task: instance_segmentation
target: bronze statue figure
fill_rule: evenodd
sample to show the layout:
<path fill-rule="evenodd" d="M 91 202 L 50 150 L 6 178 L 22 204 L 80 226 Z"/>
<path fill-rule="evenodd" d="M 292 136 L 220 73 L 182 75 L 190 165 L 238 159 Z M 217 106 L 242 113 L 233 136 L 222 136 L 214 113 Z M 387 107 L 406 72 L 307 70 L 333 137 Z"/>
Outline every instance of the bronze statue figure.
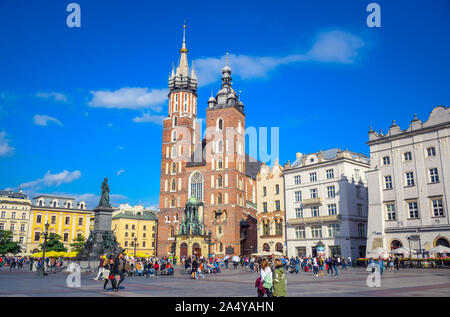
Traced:
<path fill-rule="evenodd" d="M 99 204 L 99 206 L 111 207 L 110 203 L 109 194 L 110 190 L 107 181 L 109 180 L 106 178 L 104 178 L 104 182 L 102 183 L 101 188 L 102 192 L 101 197 Z"/>
<path fill-rule="evenodd" d="M 114 248 L 116 244 L 114 240 L 113 235 L 109 232 L 104 232 L 102 236 L 103 242 L 103 244 L 102 245 L 104 249 L 107 249 L 114 250 Z"/>
<path fill-rule="evenodd" d="M 85 241 L 84 246 L 85 248 L 90 249 L 90 248 L 94 243 L 95 242 L 92 230 L 90 230 L 90 233 L 88 239 Z"/>

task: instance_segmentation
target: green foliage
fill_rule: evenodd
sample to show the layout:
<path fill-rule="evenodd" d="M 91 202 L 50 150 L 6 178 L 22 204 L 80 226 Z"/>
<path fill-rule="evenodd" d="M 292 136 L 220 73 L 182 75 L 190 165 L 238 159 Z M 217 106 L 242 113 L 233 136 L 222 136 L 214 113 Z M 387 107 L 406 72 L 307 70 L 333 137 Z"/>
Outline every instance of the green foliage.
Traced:
<path fill-rule="evenodd" d="M 5 255 L 3 254 L 11 253 L 16 254 L 20 252 L 21 252 L 21 248 L 18 242 L 13 241 L 13 235 L 12 231 L 6 230 L 0 230 L 0 254 Z"/>
<path fill-rule="evenodd" d="M 72 247 L 72 251 L 80 252 L 83 248 L 84 247 L 85 239 L 83 236 L 77 236 L 76 240 L 72 243 L 69 245 Z"/>
<path fill-rule="evenodd" d="M 50 233 L 48 238 L 47 239 L 46 248 L 46 252 L 53 251 L 62 252 L 60 251 L 67 252 L 67 249 L 61 241 L 63 239 L 59 235 L 54 233 Z M 44 249 L 44 243 L 40 244 L 41 251 L 45 250 Z"/>

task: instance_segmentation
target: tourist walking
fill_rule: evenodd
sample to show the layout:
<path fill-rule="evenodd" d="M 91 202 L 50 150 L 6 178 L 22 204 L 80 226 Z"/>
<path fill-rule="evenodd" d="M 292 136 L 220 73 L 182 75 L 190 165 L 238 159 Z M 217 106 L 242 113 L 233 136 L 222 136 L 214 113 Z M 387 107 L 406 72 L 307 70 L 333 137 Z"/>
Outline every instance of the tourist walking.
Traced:
<path fill-rule="evenodd" d="M 194 258 L 192 262 L 192 278 L 194 279 L 198 279 L 198 274 L 197 276 L 199 265 L 197 258 Z"/>
<path fill-rule="evenodd" d="M 100 262 L 98 268 L 98 273 L 96 277 L 94 277 L 94 280 L 98 280 L 103 273 L 104 269 L 104 265 L 105 259 L 103 256 L 100 256 Z"/>
<path fill-rule="evenodd" d="M 276 297 L 286 297 L 287 295 L 287 282 L 285 274 L 285 269 L 280 259 L 276 259 L 275 262 L 275 269 L 273 273 L 273 296 Z"/>
<path fill-rule="evenodd" d="M 267 259 L 263 259 L 261 265 L 261 274 L 260 272 L 261 281 L 264 291 L 264 293 L 260 292 L 258 292 L 258 297 L 262 297 L 267 294 L 267 297 L 273 297 L 272 290 L 272 271 L 270 267 L 270 265 Z"/>
<path fill-rule="evenodd" d="M 380 275 L 382 275 L 384 270 L 384 262 L 382 258 L 380 257 L 378 262 L 380 270 Z"/>
<path fill-rule="evenodd" d="M 318 260 L 318 264 L 319 270 L 318 274 L 319 276 L 323 276 L 324 275 L 323 270 L 324 261 L 322 257 L 321 256 Z"/>
<path fill-rule="evenodd" d="M 337 256 L 334 256 L 331 261 L 333 262 L 331 263 L 334 271 L 335 271 L 335 276 L 338 276 L 337 263 L 338 265 L 337 261 L 338 261 L 336 257 Z"/>
<path fill-rule="evenodd" d="M 315 257 L 312 259 L 313 273 L 313 274 L 315 277 L 318 276 L 318 266 L 317 257 Z"/>
<path fill-rule="evenodd" d="M 125 260 L 123 257 L 123 253 L 119 253 L 119 254 L 115 261 L 114 262 L 113 272 L 115 281 L 115 287 L 114 292 L 118 292 L 120 285 L 123 281 L 125 279 L 126 273 L 126 267 L 125 269 L 126 264 Z"/>

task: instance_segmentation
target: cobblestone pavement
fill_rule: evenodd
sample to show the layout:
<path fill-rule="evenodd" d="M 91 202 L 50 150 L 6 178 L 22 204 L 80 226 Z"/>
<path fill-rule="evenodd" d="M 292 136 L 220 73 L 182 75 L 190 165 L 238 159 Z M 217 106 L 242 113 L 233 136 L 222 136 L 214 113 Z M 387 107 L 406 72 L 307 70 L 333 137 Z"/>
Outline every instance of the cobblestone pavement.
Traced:
<path fill-rule="evenodd" d="M 253 284 L 258 274 L 247 271 L 243 268 L 223 270 L 219 275 L 206 275 L 204 279 L 193 280 L 178 266 L 174 276 L 159 276 L 152 278 L 147 278 L 140 276 L 126 278 L 122 284 L 119 292 L 113 294 L 109 283 L 105 292 L 103 288 L 103 282 L 94 280 L 94 273 L 81 273 L 81 288 L 70 288 L 66 286 L 66 279 L 69 273 L 64 272 L 56 273 L 51 273 L 47 276 L 41 277 L 34 272 L 4 269 L 0 273 L 0 296 L 49 296 L 53 297 L 96 296 L 146 296 L 153 297 L 158 296 L 171 297 L 184 296 L 251 297 L 256 297 L 256 291 Z M 362 268 L 350 268 L 340 272 L 338 277 L 331 276 L 315 277 L 311 273 L 287 274 L 288 284 L 288 296 L 292 297 L 315 296 L 374 296 L 378 297 L 387 296 L 429 296 L 450 297 L 450 269 L 403 269 L 391 272 L 385 271 L 381 276 L 381 288 L 371 288 L 367 286 L 366 281 L 369 273 Z"/>

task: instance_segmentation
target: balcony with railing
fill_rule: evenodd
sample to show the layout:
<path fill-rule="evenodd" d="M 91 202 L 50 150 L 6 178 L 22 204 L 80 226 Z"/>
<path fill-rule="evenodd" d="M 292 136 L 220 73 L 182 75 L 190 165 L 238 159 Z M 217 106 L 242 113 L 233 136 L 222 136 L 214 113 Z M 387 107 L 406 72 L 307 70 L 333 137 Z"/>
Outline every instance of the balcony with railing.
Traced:
<path fill-rule="evenodd" d="M 302 204 L 303 206 L 316 205 L 321 205 L 322 203 L 322 198 L 318 197 L 314 198 L 306 199 L 302 200 Z"/>
<path fill-rule="evenodd" d="M 289 219 L 288 222 L 289 225 L 306 225 L 311 224 L 322 223 L 335 222 L 341 219 L 341 217 L 338 213 L 338 215 L 332 215 L 313 217 L 297 218 Z"/>

